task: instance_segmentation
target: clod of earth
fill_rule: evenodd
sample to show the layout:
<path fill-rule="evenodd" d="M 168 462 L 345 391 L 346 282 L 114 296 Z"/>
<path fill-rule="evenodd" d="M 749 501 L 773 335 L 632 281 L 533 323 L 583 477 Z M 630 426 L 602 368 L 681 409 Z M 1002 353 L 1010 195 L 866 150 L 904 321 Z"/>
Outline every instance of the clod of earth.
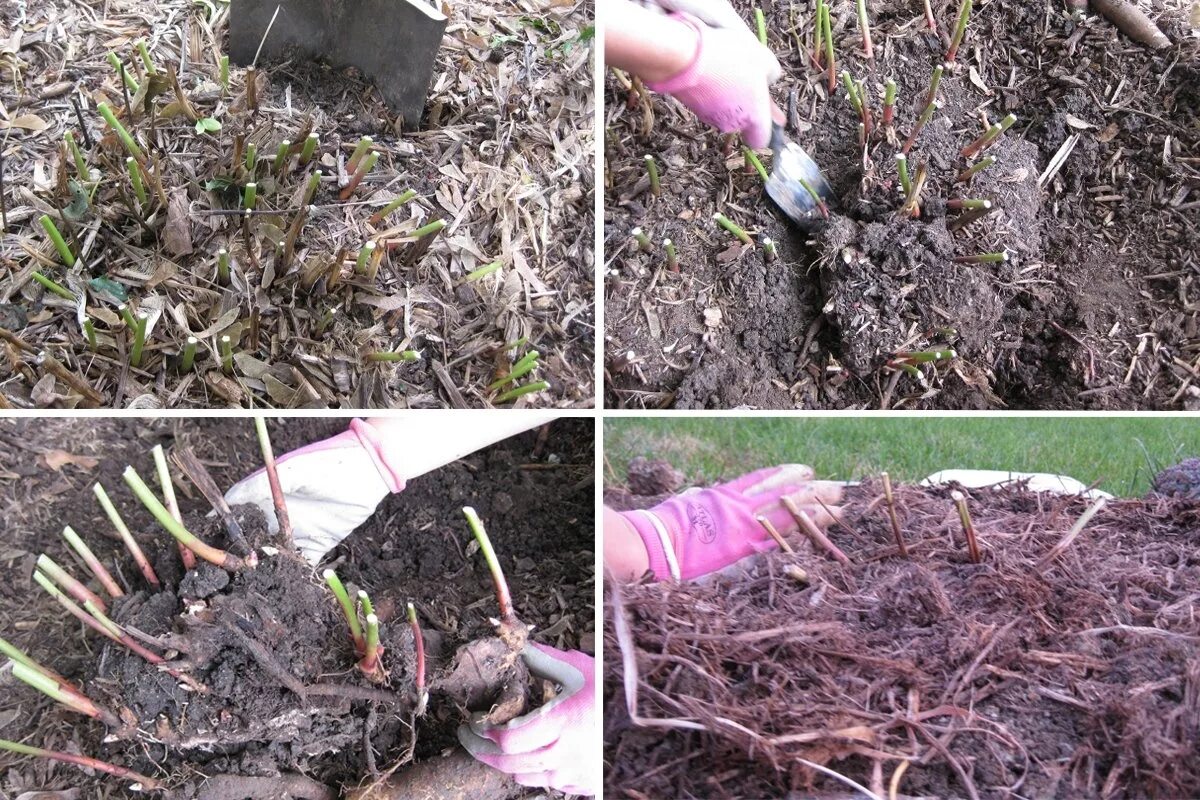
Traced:
<path fill-rule="evenodd" d="M 1186 458 L 1178 464 L 1162 470 L 1155 476 L 1153 483 L 1154 491 L 1164 495 L 1200 499 L 1200 458 Z"/>

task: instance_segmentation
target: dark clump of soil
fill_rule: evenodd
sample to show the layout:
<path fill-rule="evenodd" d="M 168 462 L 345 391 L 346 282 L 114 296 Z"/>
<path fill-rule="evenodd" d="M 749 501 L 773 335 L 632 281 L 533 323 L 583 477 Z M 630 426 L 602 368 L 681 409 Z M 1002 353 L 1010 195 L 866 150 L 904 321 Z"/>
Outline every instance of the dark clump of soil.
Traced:
<path fill-rule="evenodd" d="M 765 10 L 771 46 L 785 68 L 773 96 L 789 115 L 789 134 L 813 155 L 832 185 L 831 219 L 806 235 L 767 200 L 758 175 L 744 168 L 742 154 L 669 97 L 631 91 L 612 75 L 608 81 L 606 241 L 611 254 L 606 282 L 606 402 L 612 406 L 698 408 L 1199 408 L 1200 316 L 1194 298 L 1200 248 L 1193 222 L 1199 134 L 1188 122 L 1200 111 L 1198 48 L 1179 21 L 1183 5 L 1175 3 L 1159 21 L 1179 44 L 1157 52 L 1128 41 L 1100 16 L 1069 17 L 1058 3 L 991 4 L 975 8 L 960 56 L 940 81 L 938 109 L 908 154 L 909 172 L 927 169 L 919 218 L 899 218 L 902 201 L 895 158 L 925 103 L 933 67 L 943 59 L 947 43 L 922 25 L 920 4 L 888 2 L 870 5 L 876 61 L 864 59 L 852 3 L 832 9 L 838 68 L 865 82 L 877 130 L 866 149 L 858 144 L 856 116 L 840 83 L 832 97 L 810 59 L 813 4 L 733 2 L 745 20 L 756 4 Z M 965 183 L 956 180 L 974 162 L 959 151 L 1010 112 L 1018 121 L 986 154 L 998 160 Z M 743 246 L 711 222 L 714 211 L 726 214 L 758 240 L 774 239 L 780 258 L 767 262 L 762 246 Z M 952 348 L 957 357 L 921 366 L 917 374 L 897 371 L 886 363 L 895 353 Z M 890 78 L 899 86 L 894 129 L 879 127 L 884 81 Z M 968 224 L 951 199 L 988 199 L 991 212 Z M 642 156 L 653 153 L 661 171 L 662 195 L 651 196 Z M 1039 181 L 1060 147 L 1075 144 L 1056 176 Z M 668 270 L 660 241 L 670 237 L 678 251 L 679 273 Z M 655 245 L 648 253 L 631 246 L 630 229 L 645 230 Z M 1009 256 L 1003 263 L 956 263 L 953 259 L 1002 252 Z M 958 4 L 932 4 L 944 33 Z"/>
<path fill-rule="evenodd" d="M 489 795 L 490 770 L 462 756 L 454 731 L 473 713 L 501 722 L 537 707 L 553 695 L 495 635 L 496 602 L 486 567 L 473 547 L 460 508 L 469 502 L 480 511 L 508 576 L 519 617 L 533 628 L 533 641 L 594 652 L 592 577 L 592 421 L 568 420 L 510 439 L 411 482 L 404 492 L 386 497 L 376 514 L 326 558 L 352 593 L 366 588 L 379 614 L 386 681 L 372 682 L 361 673 L 347 623 L 319 573 L 275 537 L 254 506 L 233 509 L 258 562 L 255 567 L 231 573 L 204 563 L 185 573 L 173 543 L 118 486 L 126 463 L 149 476 L 148 449 L 155 444 L 193 447 L 223 488 L 260 465 L 252 425 L 231 421 L 51 423 L 33 426 L 11 420 L 0 428 L 0 453 L 21 471 L 4 503 L 11 509 L 0 564 L 8 573 L 0 597 L 0 630 L 18 646 L 83 687 L 94 700 L 120 712 L 126 726 L 119 737 L 106 737 L 102 726 L 49 707 L 9 717 L 9 708 L 27 708 L 36 695 L 17 689 L 0 698 L 0 736 L 93 755 L 163 779 L 180 798 L 329 797 L 397 767 L 396 781 L 453 767 L 484 796 L 513 796 L 511 778 Z M 75 525 L 129 590 L 110 604 L 111 615 L 201 689 L 190 688 L 121 647 L 88 636 L 86 643 L 40 591 L 26 589 L 35 554 L 44 550 L 70 564 L 53 543 L 55 524 Z M 91 498 L 91 483 L 103 481 L 153 563 L 165 589 L 149 593 L 119 545 L 102 537 L 109 526 Z M 73 769 L 4 756 L 0 790 L 79 786 L 98 793 L 118 786 L 111 778 L 83 776 Z M 244 558 L 251 550 L 230 541 L 222 521 L 207 517 L 203 499 L 182 479 L 178 487 L 185 524 L 205 541 Z M 289 420 L 271 432 L 278 453 L 344 430 L 346 420 Z M 414 719 L 414 639 L 404 609 L 413 601 L 424 632 L 430 700 L 424 715 Z M 77 460 L 51 467 L 65 453 Z"/>
<path fill-rule="evenodd" d="M 354 770 L 352 754 L 362 743 L 383 736 L 387 745 L 395 741 L 402 725 L 400 712 L 413 706 L 414 649 L 412 632 L 406 625 L 390 625 L 380 628 L 388 679 L 378 693 L 352 666 L 356 660 L 347 624 L 311 567 L 282 542 L 267 538 L 265 520 L 255 506 L 236 508 L 243 531 L 257 552 L 268 547 L 257 567 L 232 574 L 203 562 L 181 579 L 176 590 L 128 595 L 114 604 L 114 619 L 182 652 L 183 672 L 203 684 L 203 690 L 190 689 L 121 646 L 109 646 L 101 654 L 94 679 L 84 683 L 112 689 L 108 704 L 132 710 L 141 730 L 150 730 L 167 748 L 167 757 L 156 764 L 169 769 L 185 764 L 191 769 L 254 776 L 276 775 L 279 771 L 320 772 Z M 219 520 L 186 520 L 203 540 L 220 543 L 224 539 Z M 353 715 L 353 703 L 373 699 L 397 714 Z M 143 745 L 135 740 L 126 746 L 125 759 L 137 759 Z M 167 550 L 158 563 L 179 562 L 176 553 Z M 435 652 L 436 664 L 444 661 L 442 652 Z M 179 566 L 161 571 L 168 576 Z"/>
<path fill-rule="evenodd" d="M 983 553 L 981 564 L 970 563 L 948 488 L 896 487 L 898 511 L 911 557 L 898 557 L 879 485 L 871 482 L 849 492 L 845 524 L 831 529 L 831 538 L 853 561 L 845 567 L 799 543 L 795 555 L 771 554 L 756 562 L 742 579 L 685 584 L 644 583 L 610 587 L 605 633 L 607 652 L 632 656 L 637 665 L 638 713 L 643 718 L 686 720 L 701 731 L 637 726 L 628 715 L 621 657 L 608 658 L 604 667 L 606 791 L 616 797 L 846 797 L 847 786 L 801 761 L 825 766 L 883 796 L 899 767 L 898 796 L 913 798 L 1179 798 L 1200 796 L 1200 619 L 1200 503 L 1165 497 L 1110 501 L 1059 556 L 1043 561 L 1090 503 L 1082 498 L 1042 495 L 1015 488 L 970 491 L 969 503 Z M 624 647 L 613 625 L 614 606 L 630 628 Z M 808 573 L 803 583 L 783 572 L 791 564 Z"/>

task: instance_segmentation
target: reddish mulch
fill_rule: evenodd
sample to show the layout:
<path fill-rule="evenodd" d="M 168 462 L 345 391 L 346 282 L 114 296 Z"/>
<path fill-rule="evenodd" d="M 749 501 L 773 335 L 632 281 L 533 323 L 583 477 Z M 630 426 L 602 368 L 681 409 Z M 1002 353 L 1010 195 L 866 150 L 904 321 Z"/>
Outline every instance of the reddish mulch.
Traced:
<path fill-rule="evenodd" d="M 738 579 L 685 584 L 649 583 L 610 587 L 606 624 L 605 721 L 606 789 L 609 797 L 849 797 L 846 786 L 806 766 L 801 759 L 825 766 L 883 795 L 902 764 L 898 796 L 930 798 L 1180 798 L 1200 796 L 1200 502 L 1157 497 L 1110 501 L 1056 559 L 1040 563 L 1090 504 L 1081 498 L 1041 495 L 1018 489 L 972 490 L 969 503 L 983 553 L 981 564 L 970 563 L 948 488 L 896 487 L 898 513 L 911 557 L 899 558 L 878 483 L 849 492 L 847 520 L 829 536 L 853 561 L 845 567 L 802 544 L 795 555 L 771 554 Z M 621 652 L 612 617 L 618 598 L 631 632 L 624 656 L 635 659 L 640 716 L 685 721 L 700 731 L 636 726 L 627 711 Z M 790 564 L 808 573 L 804 583 L 784 573 Z"/>

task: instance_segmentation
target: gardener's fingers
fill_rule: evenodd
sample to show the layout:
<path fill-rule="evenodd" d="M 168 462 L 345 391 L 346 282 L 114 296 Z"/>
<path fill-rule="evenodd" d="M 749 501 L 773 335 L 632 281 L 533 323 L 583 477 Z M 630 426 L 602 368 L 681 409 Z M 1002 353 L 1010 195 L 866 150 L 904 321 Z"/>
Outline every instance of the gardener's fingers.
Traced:
<path fill-rule="evenodd" d="M 746 56 L 759 59 L 762 71 L 760 75 L 766 80 L 746 87 L 747 116 L 741 129 L 742 137 L 746 145 L 753 149 L 761 149 L 769 146 L 774 122 L 772 110 L 773 105 L 768 87 L 780 78 L 781 72 L 780 64 L 774 55 L 755 41 L 754 48 Z"/>
<path fill-rule="evenodd" d="M 500 752 L 511 754 L 532 752 L 549 745 L 560 738 L 565 728 L 583 724 L 592 699 L 588 690 L 595 670 L 594 659 L 581 652 L 560 650 L 545 645 L 530 643 L 522 650 L 522 657 L 533 675 L 552 681 L 557 685 L 558 691 L 554 698 L 527 714 L 500 725 L 484 725 L 472 720 L 470 730 L 479 737 L 492 741 Z"/>
<path fill-rule="evenodd" d="M 568 795 L 577 795 L 590 796 L 595 794 L 594 790 L 568 783 L 562 783 L 564 777 L 561 770 L 550 770 L 542 772 L 518 773 L 512 776 L 517 783 L 529 787 L 553 787 Z"/>
<path fill-rule="evenodd" d="M 799 527 L 799 523 L 789 510 L 780 503 L 776 503 L 761 509 L 755 517 L 767 520 L 778 532 L 786 537 L 796 532 Z M 809 505 L 797 506 L 797 510 L 802 513 L 815 523 L 819 528 L 824 529 L 834 522 L 840 519 L 841 511 L 840 506 L 833 506 L 823 507 L 816 503 Z"/>
<path fill-rule="evenodd" d="M 793 491 L 789 491 L 779 496 L 779 502 L 785 496 L 797 505 L 818 505 L 822 503 L 829 505 L 837 504 L 841 501 L 844 488 L 840 482 L 834 481 L 812 481 L 797 488 Z"/>
<path fill-rule="evenodd" d="M 559 698 L 568 697 L 583 689 L 587 682 L 587 672 L 594 669 L 594 660 L 582 652 L 576 651 L 564 651 L 547 645 L 536 643 L 528 643 L 522 651 L 522 657 L 533 676 L 552 681 L 559 686 Z"/>
<path fill-rule="evenodd" d="M 514 755 L 540 752 L 560 739 L 565 721 L 554 716 L 547 716 L 548 708 L 545 706 L 503 725 L 490 726 L 473 719 L 467 725 L 460 728 L 459 739 L 475 755 Z M 468 739 L 473 743 L 474 747 L 468 745 Z"/>
<path fill-rule="evenodd" d="M 783 465 L 756 470 L 725 484 L 723 488 L 750 496 L 761 494 L 783 487 L 800 485 L 813 479 L 815 473 L 811 467 L 801 464 L 783 464 Z"/>
<path fill-rule="evenodd" d="M 493 742 L 477 735 L 466 726 L 461 726 L 458 731 L 459 741 L 475 758 L 492 767 L 506 773 L 513 774 L 545 773 L 557 767 L 562 760 L 562 755 L 557 752 L 557 739 L 548 745 L 530 752 L 508 753 L 504 752 Z"/>
<path fill-rule="evenodd" d="M 802 507 L 801 509 L 814 523 L 820 530 L 825 530 L 830 527 L 836 522 L 840 522 L 843 515 L 843 510 L 841 506 L 819 506 Z"/>
<path fill-rule="evenodd" d="M 344 434 L 289 454 L 278 460 L 278 473 L 293 529 L 294 542 L 311 563 L 315 563 L 373 514 L 379 504 L 391 489 L 382 476 L 376 462 L 355 436 Z M 262 510 L 272 533 L 278 529 L 272 493 L 264 470 L 260 470 L 236 484 L 226 492 L 225 499 L 230 505 L 255 504 Z"/>
<path fill-rule="evenodd" d="M 710 27 L 743 30 L 749 35 L 753 36 L 748 24 L 743 20 L 726 0 L 640 0 L 642 5 L 652 10 L 660 10 L 666 12 L 684 13 L 694 17 Z"/>

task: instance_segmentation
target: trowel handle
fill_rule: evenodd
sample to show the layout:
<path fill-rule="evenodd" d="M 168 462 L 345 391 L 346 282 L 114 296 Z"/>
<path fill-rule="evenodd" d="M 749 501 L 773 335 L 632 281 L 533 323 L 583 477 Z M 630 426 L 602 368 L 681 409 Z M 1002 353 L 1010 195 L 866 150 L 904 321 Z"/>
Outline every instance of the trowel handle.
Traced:
<path fill-rule="evenodd" d="M 776 122 L 772 127 L 772 131 L 769 144 L 774 157 L 777 158 L 785 146 L 786 142 L 783 126 Z"/>
<path fill-rule="evenodd" d="M 786 144 L 786 141 L 784 128 L 787 118 L 781 107 L 773 101 L 771 101 L 772 132 L 769 146 L 776 157 Z"/>

